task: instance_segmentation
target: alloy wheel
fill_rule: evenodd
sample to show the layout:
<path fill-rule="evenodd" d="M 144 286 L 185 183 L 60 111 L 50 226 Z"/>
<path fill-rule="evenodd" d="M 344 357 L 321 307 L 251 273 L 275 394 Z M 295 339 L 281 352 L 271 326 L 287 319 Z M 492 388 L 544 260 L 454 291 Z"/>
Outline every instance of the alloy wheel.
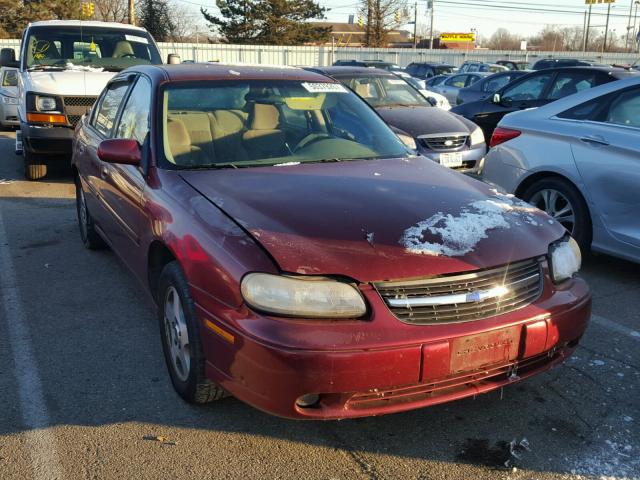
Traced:
<path fill-rule="evenodd" d="M 574 235 L 576 223 L 574 207 L 566 196 L 557 190 L 553 189 L 543 189 L 533 194 L 530 199 L 529 203 L 542 210 L 548 214 L 564 227 L 570 234 Z"/>
<path fill-rule="evenodd" d="M 164 319 L 165 337 L 170 355 L 174 371 L 180 381 L 187 381 L 190 373 L 190 345 L 186 320 L 180 297 L 176 289 L 171 285 L 167 290 L 165 297 L 164 308 Z"/>

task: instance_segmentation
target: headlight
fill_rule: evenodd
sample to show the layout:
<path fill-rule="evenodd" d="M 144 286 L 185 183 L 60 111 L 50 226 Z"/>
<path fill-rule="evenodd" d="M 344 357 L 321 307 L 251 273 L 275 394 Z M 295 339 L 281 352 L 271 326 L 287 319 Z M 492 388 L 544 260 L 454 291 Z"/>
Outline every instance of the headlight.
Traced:
<path fill-rule="evenodd" d="M 241 283 L 242 296 L 249 305 L 259 310 L 283 316 L 325 318 L 353 318 L 363 316 L 366 312 L 366 305 L 359 291 L 349 284 L 323 278 L 313 277 L 291 277 L 259 273 L 250 273 L 244 277 Z"/>
<path fill-rule="evenodd" d="M 37 97 L 36 106 L 38 111 L 51 111 L 56 110 L 57 106 L 56 99 L 51 97 Z"/>
<path fill-rule="evenodd" d="M 416 150 L 417 148 L 414 138 L 410 137 L 410 136 L 398 133 L 397 135 L 398 137 L 405 145 L 413 150 Z"/>
<path fill-rule="evenodd" d="M 8 104 L 15 105 L 19 103 L 17 98 L 3 95 L 0 95 L 1 98 L 3 103 Z"/>
<path fill-rule="evenodd" d="M 480 127 L 476 127 L 476 129 L 472 132 L 471 137 L 471 146 L 480 145 L 478 144 L 485 143 L 485 140 L 483 132 L 481 128 Z"/>
<path fill-rule="evenodd" d="M 572 277 L 576 273 L 578 272 L 581 266 L 581 254 L 580 249 L 576 241 L 570 237 L 566 237 L 551 245 L 549 249 L 549 255 L 552 280 L 557 283 Z"/>

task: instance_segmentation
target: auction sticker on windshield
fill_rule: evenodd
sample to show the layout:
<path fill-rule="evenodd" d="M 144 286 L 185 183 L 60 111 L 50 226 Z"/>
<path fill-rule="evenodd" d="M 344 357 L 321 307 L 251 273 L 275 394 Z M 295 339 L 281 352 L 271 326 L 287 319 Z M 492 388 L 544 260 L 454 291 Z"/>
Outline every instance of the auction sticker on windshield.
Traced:
<path fill-rule="evenodd" d="M 462 153 L 458 152 L 454 152 L 452 153 L 441 153 L 439 158 L 440 160 L 440 164 L 444 166 L 451 167 L 457 167 L 462 166 Z"/>
<path fill-rule="evenodd" d="M 149 43 L 147 39 L 143 37 L 139 36 L 131 35 L 127 34 L 126 33 L 125 38 L 127 41 L 140 43 L 147 44 Z"/>
<path fill-rule="evenodd" d="M 315 93 L 347 93 L 346 88 L 342 84 L 336 83 L 313 83 L 305 82 L 301 84 L 308 92 Z"/>

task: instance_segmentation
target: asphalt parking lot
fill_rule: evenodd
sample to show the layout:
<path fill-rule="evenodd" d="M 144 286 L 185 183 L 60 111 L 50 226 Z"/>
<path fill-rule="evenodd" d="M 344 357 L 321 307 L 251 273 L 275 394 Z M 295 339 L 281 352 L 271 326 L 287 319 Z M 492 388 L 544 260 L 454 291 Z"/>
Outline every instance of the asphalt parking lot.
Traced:
<path fill-rule="evenodd" d="M 77 230 L 72 180 L 63 167 L 42 182 L 23 181 L 21 159 L 13 154 L 13 132 L 0 132 L 0 479 L 209 478 L 400 479 L 481 479 L 640 478 L 640 303 L 640 266 L 602 255 L 586 258 L 582 273 L 592 286 L 594 318 L 574 357 L 565 364 L 535 378 L 477 398 L 396 415 L 338 422 L 296 422 L 266 415 L 230 397 L 203 407 L 188 406 L 173 392 L 163 360 L 155 316 L 138 285 L 110 251 L 89 252 L 82 247 Z"/>

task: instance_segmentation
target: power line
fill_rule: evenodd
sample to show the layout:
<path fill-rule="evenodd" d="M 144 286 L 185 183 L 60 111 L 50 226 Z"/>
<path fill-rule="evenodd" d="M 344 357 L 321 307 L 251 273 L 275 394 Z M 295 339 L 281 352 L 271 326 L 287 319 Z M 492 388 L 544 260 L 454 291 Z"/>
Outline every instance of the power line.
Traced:
<path fill-rule="evenodd" d="M 465 7 L 472 6 L 476 7 L 481 6 L 488 9 L 509 10 L 537 13 L 546 13 L 563 14 L 578 15 L 582 16 L 584 12 L 554 9 L 548 9 L 529 7 L 502 5 L 495 5 L 483 3 L 488 0 L 478 0 L 473 3 L 460 1 L 448 0 L 438 0 L 439 5 L 443 5 L 465 6 Z M 611 17 L 627 18 L 627 15 L 619 14 L 610 14 Z M 606 13 L 602 13 L 592 12 L 592 16 L 606 16 Z"/>

